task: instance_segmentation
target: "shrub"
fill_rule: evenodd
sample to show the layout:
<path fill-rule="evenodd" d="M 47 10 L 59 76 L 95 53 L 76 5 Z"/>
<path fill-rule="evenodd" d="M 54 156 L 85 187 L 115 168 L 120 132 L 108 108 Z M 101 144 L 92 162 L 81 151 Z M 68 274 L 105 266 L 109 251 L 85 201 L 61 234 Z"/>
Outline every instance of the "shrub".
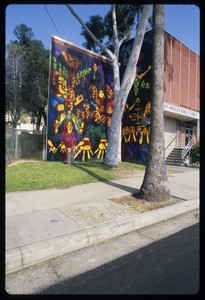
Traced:
<path fill-rule="evenodd" d="M 193 163 L 198 164 L 199 164 L 200 160 L 200 144 L 198 141 L 192 148 L 190 151 L 190 155 L 192 158 Z"/>

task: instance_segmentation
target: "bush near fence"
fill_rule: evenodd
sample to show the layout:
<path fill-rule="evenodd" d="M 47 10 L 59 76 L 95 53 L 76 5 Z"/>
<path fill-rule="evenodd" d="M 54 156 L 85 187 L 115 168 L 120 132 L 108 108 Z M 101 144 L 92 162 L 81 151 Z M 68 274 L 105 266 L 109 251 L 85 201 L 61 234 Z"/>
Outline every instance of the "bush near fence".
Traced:
<path fill-rule="evenodd" d="M 190 155 L 192 158 L 192 162 L 195 164 L 199 165 L 200 163 L 200 142 L 198 141 L 192 148 L 190 151 Z"/>

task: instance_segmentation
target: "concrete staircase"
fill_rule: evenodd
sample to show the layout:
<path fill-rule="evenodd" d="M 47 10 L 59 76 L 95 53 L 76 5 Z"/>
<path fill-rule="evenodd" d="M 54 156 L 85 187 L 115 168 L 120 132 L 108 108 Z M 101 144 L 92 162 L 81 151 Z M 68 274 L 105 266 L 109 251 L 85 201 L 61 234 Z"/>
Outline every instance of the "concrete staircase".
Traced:
<path fill-rule="evenodd" d="M 182 154 L 183 148 L 174 148 L 171 153 L 170 153 L 166 159 L 166 163 L 167 165 L 171 165 L 182 166 L 183 165 L 183 161 Z"/>

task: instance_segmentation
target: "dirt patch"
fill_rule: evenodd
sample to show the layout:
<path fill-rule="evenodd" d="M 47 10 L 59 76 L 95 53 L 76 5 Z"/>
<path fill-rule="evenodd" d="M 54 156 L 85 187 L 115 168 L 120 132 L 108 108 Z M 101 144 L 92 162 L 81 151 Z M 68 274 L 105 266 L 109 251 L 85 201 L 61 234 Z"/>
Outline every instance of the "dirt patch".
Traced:
<path fill-rule="evenodd" d="M 131 195 L 129 196 L 125 196 L 118 198 L 114 198 L 108 199 L 113 202 L 121 205 L 130 207 L 133 211 L 140 213 L 142 213 L 160 208 L 161 208 L 179 203 L 183 201 L 182 199 L 174 197 L 171 197 L 171 201 L 157 202 L 153 202 L 145 201 L 136 197 L 135 195 Z"/>

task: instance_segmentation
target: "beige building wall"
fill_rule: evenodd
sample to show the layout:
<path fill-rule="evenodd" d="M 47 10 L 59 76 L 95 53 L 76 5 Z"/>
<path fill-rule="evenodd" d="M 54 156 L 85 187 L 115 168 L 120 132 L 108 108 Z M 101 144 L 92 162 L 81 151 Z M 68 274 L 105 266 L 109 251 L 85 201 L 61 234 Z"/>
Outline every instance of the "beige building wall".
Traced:
<path fill-rule="evenodd" d="M 165 133 L 165 157 L 167 157 L 173 149 L 174 148 L 177 146 L 177 142 L 176 127 L 176 119 L 171 118 L 169 117 L 165 117 L 164 121 Z"/>

